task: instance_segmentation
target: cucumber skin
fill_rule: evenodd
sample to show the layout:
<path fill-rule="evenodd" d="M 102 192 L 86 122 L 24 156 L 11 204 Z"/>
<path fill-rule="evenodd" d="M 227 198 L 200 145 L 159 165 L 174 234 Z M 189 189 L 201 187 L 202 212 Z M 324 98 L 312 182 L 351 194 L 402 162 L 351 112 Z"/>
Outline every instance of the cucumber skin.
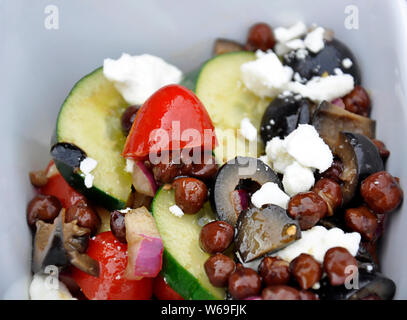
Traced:
<path fill-rule="evenodd" d="M 99 204 L 108 210 L 113 211 L 113 210 L 122 209 L 126 207 L 126 203 L 125 202 L 115 198 L 103 191 L 95 187 L 87 188 L 84 183 L 84 178 L 79 174 L 74 172 L 76 169 L 69 166 L 58 160 L 54 159 L 55 164 L 58 170 L 62 176 L 70 186 L 82 194 L 87 198 Z M 59 140 L 58 131 L 58 127 L 59 119 L 65 104 L 68 99 L 82 81 L 103 69 L 103 67 L 99 67 L 93 71 L 83 77 L 76 82 L 63 102 L 58 113 L 55 129 L 50 141 L 51 147 L 59 142 L 64 142 Z"/>
<path fill-rule="evenodd" d="M 110 211 L 126 208 L 126 203 L 122 201 L 111 196 L 105 192 L 95 187 L 87 188 L 84 183 L 84 178 L 79 174 L 74 172 L 75 168 L 73 168 L 60 161 L 54 159 L 55 164 L 58 170 L 62 176 L 70 186 L 82 194 L 87 198 L 94 201 L 94 202 Z"/>
<path fill-rule="evenodd" d="M 184 299 L 191 300 L 219 300 L 216 298 L 201 287 L 198 281 L 194 276 L 178 263 L 172 255 L 164 248 L 163 261 L 163 265 L 161 273 L 170 287 L 183 297 Z"/>
<path fill-rule="evenodd" d="M 220 300 L 211 294 L 205 289 L 201 286 L 198 280 L 191 273 L 178 263 L 176 259 L 164 248 L 162 269 L 160 273 L 170 287 L 187 300 Z M 151 211 L 154 218 L 155 212 L 155 203 L 158 195 L 163 187 L 160 187 L 157 191 L 151 205 Z"/>

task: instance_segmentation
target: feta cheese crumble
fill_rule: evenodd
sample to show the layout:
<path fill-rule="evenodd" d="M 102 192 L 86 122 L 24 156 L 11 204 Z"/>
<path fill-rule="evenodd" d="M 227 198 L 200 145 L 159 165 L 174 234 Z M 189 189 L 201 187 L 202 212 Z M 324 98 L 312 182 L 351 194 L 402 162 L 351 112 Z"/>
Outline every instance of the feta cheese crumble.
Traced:
<path fill-rule="evenodd" d="M 181 217 L 185 214 L 184 213 L 182 209 L 178 206 L 176 205 L 172 205 L 174 206 L 169 207 L 169 211 L 175 216 L 180 218 Z"/>
<path fill-rule="evenodd" d="M 325 30 L 321 27 L 317 27 L 312 31 L 307 34 L 304 40 L 304 43 L 307 49 L 314 53 L 318 53 L 320 51 L 324 48 L 324 34 Z"/>
<path fill-rule="evenodd" d="M 57 281 L 55 288 L 47 282 L 50 275 L 45 275 L 35 274 L 30 285 L 29 289 L 29 293 L 31 300 L 78 300 L 75 298 L 73 298 L 71 294 L 67 288 L 64 283 L 56 279 L 52 279 L 52 281 Z"/>
<path fill-rule="evenodd" d="M 275 53 L 270 50 L 266 52 L 262 52 L 261 50 L 257 50 L 256 53 L 257 60 L 247 62 L 241 65 L 241 77 L 243 82 L 247 89 L 248 89 L 258 96 L 263 97 L 272 97 L 277 95 L 291 79 L 293 75 L 293 70 L 289 67 L 283 65 Z"/>
<path fill-rule="evenodd" d="M 350 58 L 346 58 L 342 60 L 342 66 L 347 69 L 352 67 L 353 63 L 351 59 Z"/>
<path fill-rule="evenodd" d="M 284 191 L 291 196 L 301 192 L 307 191 L 314 185 L 315 181 L 313 169 L 317 169 L 322 172 L 329 168 L 333 161 L 333 156 L 331 151 L 313 126 L 305 124 L 301 124 L 297 129 L 292 132 L 284 139 L 276 137 L 266 143 L 266 154 L 271 163 L 273 170 L 284 175 L 283 180 Z"/>
<path fill-rule="evenodd" d="M 240 123 L 240 132 L 242 136 L 246 139 L 250 141 L 255 141 L 257 138 L 257 130 L 251 122 L 249 118 L 245 117 L 247 118 L 243 118 Z"/>
<path fill-rule="evenodd" d="M 271 182 L 267 182 L 261 186 L 261 188 L 254 193 L 251 198 L 252 203 L 258 208 L 260 208 L 266 204 L 273 204 L 281 207 L 287 210 L 287 207 L 290 197 L 282 191 L 276 183 Z"/>
<path fill-rule="evenodd" d="M 125 171 L 129 173 L 132 173 L 133 171 L 135 161 L 131 159 L 126 159 L 126 164 Z"/>
<path fill-rule="evenodd" d="M 92 158 L 88 157 L 81 161 L 80 166 L 79 168 L 82 173 L 84 177 L 84 183 L 87 188 L 91 188 L 93 186 L 94 176 L 90 173 L 96 168 L 97 164 L 97 161 Z"/>
<path fill-rule="evenodd" d="M 289 155 L 302 165 L 306 167 L 315 168 L 322 172 L 328 169 L 331 165 L 333 161 L 333 156 L 329 146 L 325 143 L 316 130 L 312 125 L 304 124 L 300 124 L 297 129 L 290 133 L 284 140 L 284 145 Z"/>
<path fill-rule="evenodd" d="M 287 167 L 284 173 L 283 180 L 282 179 L 283 186 L 285 191 L 288 195 L 293 196 L 301 192 L 307 191 L 313 186 L 315 182 L 314 173 L 310 168 L 302 166 L 302 165 L 295 161 L 295 162 Z"/>
<path fill-rule="evenodd" d="M 301 254 L 304 253 L 312 255 L 318 262 L 322 263 L 326 252 L 331 248 L 336 247 L 342 247 L 346 249 L 354 256 L 357 254 L 361 238 L 360 234 L 356 232 L 348 233 L 344 233 L 344 231 L 338 228 L 333 228 L 329 230 L 322 226 L 314 226 L 313 228 L 301 232 L 301 238 L 285 248 L 272 255 L 277 256 L 285 261 L 290 262 Z"/>
<path fill-rule="evenodd" d="M 162 87 L 170 84 L 179 83 L 182 78 L 182 72 L 176 67 L 166 62 L 162 59 L 153 55 L 145 54 L 137 56 L 132 56 L 124 52 L 118 60 L 110 59 L 105 59 L 103 65 L 103 72 L 105 77 L 109 80 L 113 82 L 115 87 L 122 95 L 125 100 L 130 104 L 141 105 L 156 91 Z"/>
<path fill-rule="evenodd" d="M 314 101 L 322 101 L 324 100 L 331 101 L 337 98 L 344 96 L 353 90 L 354 86 L 354 81 L 353 77 L 349 74 L 337 74 L 335 75 L 330 75 L 323 77 L 315 77 L 313 78 L 305 84 L 299 82 L 295 82 L 291 81 L 285 85 L 285 89 L 299 94 L 304 97 L 306 97 Z"/>
<path fill-rule="evenodd" d="M 298 22 L 288 28 L 280 27 L 274 29 L 274 35 L 277 41 L 280 42 L 286 42 L 293 39 L 297 38 L 303 35 L 307 32 L 307 28 L 304 22 L 300 21 L 298 21 Z"/>

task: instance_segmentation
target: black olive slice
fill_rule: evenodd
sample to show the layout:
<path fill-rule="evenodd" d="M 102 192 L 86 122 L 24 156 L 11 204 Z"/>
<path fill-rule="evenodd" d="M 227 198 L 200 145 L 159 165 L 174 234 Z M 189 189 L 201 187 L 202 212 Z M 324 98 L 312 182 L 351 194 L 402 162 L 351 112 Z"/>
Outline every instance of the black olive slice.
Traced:
<path fill-rule="evenodd" d="M 286 210 L 276 205 L 269 204 L 264 206 L 261 209 L 253 207 L 242 213 L 239 217 L 237 225 L 237 233 L 235 241 L 235 245 L 243 262 L 249 262 L 267 253 L 272 253 L 285 247 L 301 237 L 301 233 L 299 225 L 297 221 L 290 218 L 287 214 Z"/>

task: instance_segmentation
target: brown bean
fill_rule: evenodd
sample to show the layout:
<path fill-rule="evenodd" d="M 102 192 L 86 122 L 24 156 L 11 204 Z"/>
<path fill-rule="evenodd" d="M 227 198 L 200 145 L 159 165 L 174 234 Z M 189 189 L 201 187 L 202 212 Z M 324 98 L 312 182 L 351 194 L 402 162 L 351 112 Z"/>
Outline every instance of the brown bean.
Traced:
<path fill-rule="evenodd" d="M 345 220 L 347 227 L 354 231 L 359 232 L 365 240 L 370 241 L 375 237 L 377 228 L 378 226 L 378 222 L 376 217 L 365 205 L 360 207 L 347 209 L 345 215 Z"/>
<path fill-rule="evenodd" d="M 127 136 L 129 133 L 133 123 L 138 111 L 140 108 L 140 106 L 129 106 L 122 115 L 121 118 L 121 123 L 122 129 L 125 135 Z"/>
<path fill-rule="evenodd" d="M 259 273 L 265 283 L 269 286 L 274 285 L 278 285 L 287 284 L 290 279 L 289 263 L 279 258 L 275 257 L 268 257 L 270 256 L 264 258 L 259 266 Z"/>
<path fill-rule="evenodd" d="M 235 263 L 231 258 L 220 253 L 218 253 L 212 256 L 205 262 L 204 267 L 206 273 L 211 284 L 216 287 L 223 287 L 227 286 L 229 277 L 235 269 Z"/>
<path fill-rule="evenodd" d="M 90 229 L 91 235 L 96 233 L 101 222 L 99 217 L 95 211 L 91 208 L 89 204 L 84 201 L 81 201 L 76 204 L 72 206 L 66 211 L 65 218 L 65 222 L 70 222 L 77 219 L 78 226 Z"/>
<path fill-rule="evenodd" d="M 334 181 L 339 184 L 343 183 L 340 177 L 341 177 L 343 170 L 343 165 L 342 161 L 338 159 L 334 159 L 334 160 L 330 168 L 329 168 L 321 174 L 321 177 L 333 180 Z"/>
<path fill-rule="evenodd" d="M 390 155 L 390 151 L 387 148 L 385 144 L 381 141 L 376 139 L 372 139 L 372 142 L 375 144 L 379 151 L 381 157 L 383 161 L 387 159 Z"/>
<path fill-rule="evenodd" d="M 317 193 L 311 191 L 297 194 L 290 199 L 287 210 L 290 216 L 298 221 L 302 230 L 306 230 L 311 228 L 317 224 L 319 220 L 325 216 L 328 212 L 328 208 L 325 200 L 320 197 Z"/>
<path fill-rule="evenodd" d="M 371 102 L 368 94 L 364 88 L 358 85 L 353 88 L 353 90 L 342 99 L 345 105 L 345 110 L 358 114 L 362 116 L 369 117 L 371 109 Z"/>
<path fill-rule="evenodd" d="M 252 269 L 243 267 L 241 264 L 238 264 L 235 271 L 230 275 L 228 282 L 228 289 L 233 298 L 238 299 L 243 299 L 252 296 L 256 296 L 260 292 L 261 286 L 261 279 L 257 272 Z"/>
<path fill-rule="evenodd" d="M 392 175 L 385 171 L 381 171 L 371 175 L 362 182 L 360 191 L 363 198 L 366 203 L 371 209 L 377 213 L 387 213 L 392 211 L 396 209 L 400 204 L 403 198 L 403 192 L 398 182 Z"/>
<path fill-rule="evenodd" d="M 207 199 L 207 195 L 208 191 L 206 185 L 201 181 L 195 178 L 178 178 L 172 183 L 175 193 L 175 201 L 178 206 L 185 212 L 183 213 L 192 214 L 197 213 L 203 206 Z"/>
<path fill-rule="evenodd" d="M 285 285 L 276 285 L 272 286 L 269 286 L 264 289 L 263 290 L 261 296 L 263 300 L 299 300 L 301 299 L 300 292 L 296 289 L 292 287 Z"/>
<path fill-rule="evenodd" d="M 170 161 L 169 162 L 165 161 L 159 163 L 158 164 L 152 165 L 152 170 L 155 180 L 160 183 L 171 183 L 174 179 L 176 177 L 180 175 L 180 164 L 176 164 Z"/>
<path fill-rule="evenodd" d="M 341 206 L 342 202 L 342 193 L 340 185 L 334 181 L 330 179 L 322 178 L 317 182 L 312 190 L 318 194 L 321 198 L 325 200 L 328 207 L 328 216 L 332 216 L 337 208 Z"/>
<path fill-rule="evenodd" d="M 42 187 L 44 186 L 48 183 L 48 179 L 46 171 L 40 170 L 38 171 L 33 171 L 29 173 L 29 176 L 31 184 L 35 187 Z"/>
<path fill-rule="evenodd" d="M 198 164 L 194 164 L 192 165 L 191 174 L 193 176 L 200 179 L 207 180 L 212 179 L 216 174 L 218 170 L 218 165 L 215 160 L 212 156 L 211 160 L 206 163 Z"/>
<path fill-rule="evenodd" d="M 305 290 L 301 290 L 300 292 L 299 290 L 300 300 L 319 300 L 319 299 L 318 295 L 312 292 Z"/>
<path fill-rule="evenodd" d="M 340 247 L 335 247 L 330 249 L 325 253 L 323 265 L 324 269 L 328 276 L 331 284 L 334 286 L 343 285 L 347 278 L 354 275 L 353 270 L 348 268 L 351 266 L 357 267 L 358 265 L 356 259 L 351 255 L 347 249 Z"/>
<path fill-rule="evenodd" d="M 312 287 L 315 283 L 319 281 L 322 275 L 322 268 L 319 262 L 314 259 L 311 255 L 303 253 L 293 260 L 291 261 L 290 266 L 290 270 L 292 274 L 298 283 L 302 290 L 306 290 Z"/>
<path fill-rule="evenodd" d="M 30 227 L 34 229 L 37 221 L 40 220 L 48 223 L 52 223 L 59 214 L 62 207 L 61 203 L 56 197 L 49 195 L 37 195 L 30 201 L 27 207 L 27 221 Z"/>
<path fill-rule="evenodd" d="M 110 220 L 110 227 L 113 234 L 119 241 L 123 243 L 127 243 L 126 235 L 125 218 L 125 213 L 122 212 L 118 210 L 116 210 L 111 213 Z"/>
<path fill-rule="evenodd" d="M 251 51 L 255 51 L 259 49 L 263 51 L 267 51 L 269 49 L 273 49 L 276 41 L 275 40 L 273 32 L 271 28 L 268 24 L 264 23 L 257 23 L 252 26 L 249 31 L 246 46 L 246 50 Z"/>
<path fill-rule="evenodd" d="M 230 245 L 233 240 L 234 232 L 234 228 L 229 223 L 222 221 L 214 221 L 207 224 L 201 229 L 200 236 L 200 245 L 203 250 L 208 253 L 212 254 L 225 251 Z"/>

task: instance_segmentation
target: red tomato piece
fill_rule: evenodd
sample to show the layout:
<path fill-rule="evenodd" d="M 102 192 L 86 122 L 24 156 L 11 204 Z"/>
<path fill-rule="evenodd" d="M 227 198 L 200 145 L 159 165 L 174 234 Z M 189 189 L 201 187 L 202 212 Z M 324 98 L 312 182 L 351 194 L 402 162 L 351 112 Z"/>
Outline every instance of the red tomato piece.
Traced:
<path fill-rule="evenodd" d="M 163 277 L 159 275 L 155 278 L 154 282 L 153 293 L 155 297 L 159 300 L 184 300 L 184 298 L 171 288 L 167 283 Z"/>
<path fill-rule="evenodd" d="M 217 144 L 214 127 L 208 114 L 204 106 L 193 92 L 183 86 L 177 85 L 168 85 L 155 92 L 143 105 L 138 112 L 126 141 L 123 153 L 124 157 L 139 160 L 145 159 L 151 153 L 158 153 L 162 151 L 179 150 L 186 148 L 191 148 L 202 147 L 206 150 L 212 150 Z"/>
<path fill-rule="evenodd" d="M 47 195 L 51 195 L 57 197 L 60 201 L 63 207 L 67 209 L 68 208 L 82 200 L 85 200 L 85 197 L 70 186 L 62 176 L 57 170 L 53 161 L 51 160 L 47 167 L 46 172 L 51 174 L 46 185 L 38 189 L 41 194 Z"/>
<path fill-rule="evenodd" d="M 87 274 L 74 267 L 72 273 L 74 279 L 79 286 L 86 297 L 91 300 L 146 300 L 151 298 L 152 294 L 153 278 L 144 278 L 140 280 L 129 280 L 124 277 L 125 270 L 127 265 L 127 245 L 119 242 L 110 231 L 98 234 L 90 240 L 87 254 L 92 258 L 99 261 L 100 269 L 100 273 L 98 278 Z"/>

